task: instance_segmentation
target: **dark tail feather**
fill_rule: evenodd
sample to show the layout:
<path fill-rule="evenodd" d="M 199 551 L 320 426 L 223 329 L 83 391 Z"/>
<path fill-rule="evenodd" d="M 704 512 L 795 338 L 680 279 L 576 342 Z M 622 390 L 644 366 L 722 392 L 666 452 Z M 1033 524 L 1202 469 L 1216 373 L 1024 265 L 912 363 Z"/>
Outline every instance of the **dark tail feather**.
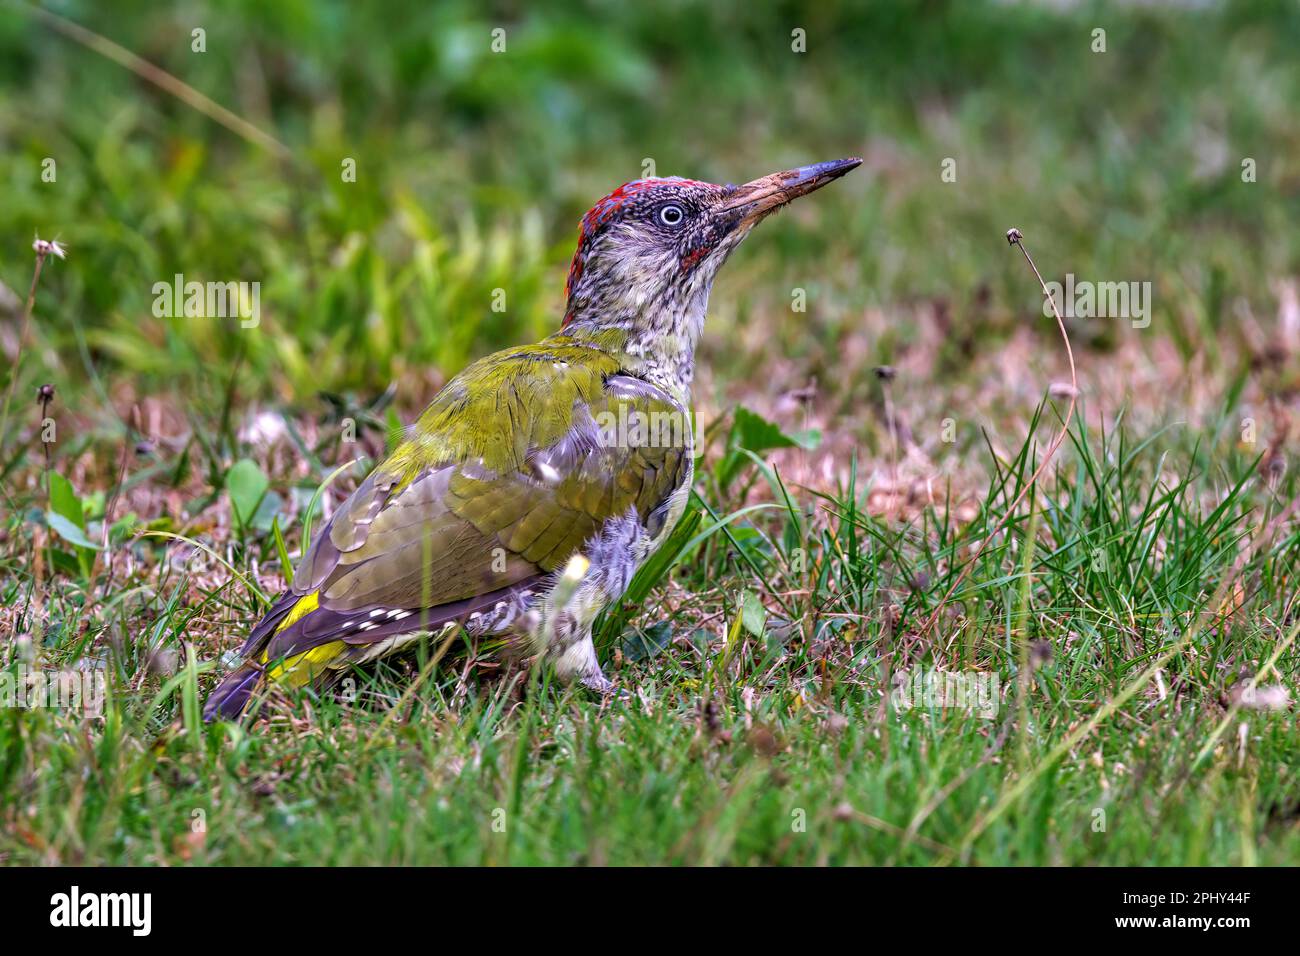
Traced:
<path fill-rule="evenodd" d="M 208 697 L 203 710 L 203 720 L 208 723 L 216 719 L 238 720 L 260 682 L 263 667 L 246 660 L 263 647 L 300 596 L 290 591 L 279 596 L 263 619 L 254 627 L 240 652 L 246 659 L 227 675 Z"/>
<path fill-rule="evenodd" d="M 245 661 L 225 677 L 209 696 L 203 709 L 203 720 L 208 723 L 216 719 L 237 720 L 243 712 L 254 692 L 260 684 L 263 670 L 261 665 Z"/>

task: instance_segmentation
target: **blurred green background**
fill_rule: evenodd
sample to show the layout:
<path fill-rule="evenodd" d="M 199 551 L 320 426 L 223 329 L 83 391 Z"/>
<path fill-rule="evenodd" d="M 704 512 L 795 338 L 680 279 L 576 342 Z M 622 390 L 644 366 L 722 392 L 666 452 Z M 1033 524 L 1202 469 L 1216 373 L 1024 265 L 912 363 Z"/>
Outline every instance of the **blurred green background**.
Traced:
<path fill-rule="evenodd" d="M 173 388 L 199 400 L 222 395 L 233 373 L 241 395 L 303 404 L 321 389 L 375 394 L 397 379 L 427 374 L 430 389 L 475 355 L 555 329 L 578 217 L 597 198 L 654 162 L 656 173 L 737 182 L 795 164 L 859 154 L 866 170 L 758 232 L 721 275 L 704 357 L 723 379 L 747 374 L 739 337 L 759 326 L 765 348 L 794 358 L 825 381 L 854 377 L 908 343 L 914 304 L 941 297 L 959 329 L 951 348 L 992 347 L 1014 322 L 1040 315 L 1040 296 L 1000 237 L 1018 225 L 1047 273 L 1155 282 L 1155 331 L 1135 345 L 1171 335 L 1187 355 L 1232 332 L 1235 300 L 1273 310 L 1270 279 L 1297 271 L 1300 173 L 1300 5 L 1290 2 L 1112 4 L 959 2 L 624 4 L 248 2 L 175 4 L 64 1 L 45 5 L 158 65 L 288 145 L 288 158 L 248 142 L 14 4 L 0 4 L 0 181 L 3 185 L 0 279 L 21 297 L 30 281 L 32 234 L 62 239 L 71 254 L 44 275 L 24 385 L 54 376 L 69 403 L 94 379 L 141 392 Z M 262 282 L 262 325 L 253 331 L 219 320 L 154 318 L 151 286 L 180 272 L 188 279 Z M 869 309 L 899 316 L 851 369 L 836 365 L 835 343 Z M 1110 349 L 1137 335 L 1120 325 L 1090 343 Z M 808 313 L 790 315 L 792 288 L 808 290 Z M 1257 183 L 1242 183 L 1242 158 L 1257 161 Z M 57 182 L 41 182 L 43 158 L 57 160 Z M 957 182 L 941 181 L 943 159 L 956 159 Z M 506 289 L 507 311 L 490 310 L 494 288 Z M 343 159 L 356 160 L 356 183 L 342 181 Z M 192 51 L 193 29 L 206 30 L 206 52 Z M 1105 29 L 1106 53 L 1092 52 L 1096 28 Z M 492 52 L 493 30 L 504 29 L 505 52 Z M 806 52 L 793 52 L 793 30 L 804 30 Z"/>

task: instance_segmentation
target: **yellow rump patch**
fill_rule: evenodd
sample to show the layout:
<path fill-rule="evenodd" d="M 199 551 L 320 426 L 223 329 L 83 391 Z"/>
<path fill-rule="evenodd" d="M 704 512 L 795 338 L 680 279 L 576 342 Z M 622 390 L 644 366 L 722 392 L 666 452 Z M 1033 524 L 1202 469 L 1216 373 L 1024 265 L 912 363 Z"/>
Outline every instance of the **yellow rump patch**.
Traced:
<path fill-rule="evenodd" d="M 313 591 L 304 596 L 296 602 L 287 615 L 275 629 L 275 633 L 280 633 L 319 607 L 319 591 Z"/>
<path fill-rule="evenodd" d="M 344 641 L 333 641 L 284 659 L 268 670 L 267 677 L 270 681 L 284 681 L 295 687 L 304 686 L 323 670 L 345 647 Z M 275 633 L 280 633 L 315 610 L 319 607 L 319 593 L 314 591 L 299 599 L 276 628 Z M 268 652 L 264 650 L 259 663 L 269 664 Z"/>
<path fill-rule="evenodd" d="M 327 666 L 346 646 L 343 641 L 333 641 L 285 659 L 270 669 L 267 675 L 270 682 L 283 681 L 294 687 L 305 686 L 324 670 Z"/>

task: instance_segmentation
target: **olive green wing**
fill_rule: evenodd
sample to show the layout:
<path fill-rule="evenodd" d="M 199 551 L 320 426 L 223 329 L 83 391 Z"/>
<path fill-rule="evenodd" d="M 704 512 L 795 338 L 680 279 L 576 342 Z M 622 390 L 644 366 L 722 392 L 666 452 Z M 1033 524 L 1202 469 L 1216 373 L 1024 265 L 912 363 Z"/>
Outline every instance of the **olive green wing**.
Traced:
<path fill-rule="evenodd" d="M 296 574 L 292 600 L 282 599 L 271 612 L 279 618 L 252 633 L 245 654 L 264 648 L 271 659 L 342 638 L 350 644 L 379 641 L 397 633 L 465 615 L 520 588 L 540 586 L 612 518 L 633 514 L 653 532 L 663 523 L 669 498 L 686 481 L 692 447 L 687 412 L 658 387 L 618 372 L 617 363 L 603 352 L 573 345 L 540 345 L 489 356 L 449 384 L 420 419 L 412 437 L 362 483 L 321 531 Z"/>
<path fill-rule="evenodd" d="M 449 484 L 449 509 L 512 554 L 548 572 L 560 567 L 611 519 L 634 515 L 653 537 L 664 524 L 669 498 L 686 480 L 692 446 L 687 413 L 659 388 L 631 376 L 612 376 L 597 399 L 573 407 L 568 432 L 549 446 L 532 448 L 521 468 L 500 474 L 474 467 L 457 468 Z"/>

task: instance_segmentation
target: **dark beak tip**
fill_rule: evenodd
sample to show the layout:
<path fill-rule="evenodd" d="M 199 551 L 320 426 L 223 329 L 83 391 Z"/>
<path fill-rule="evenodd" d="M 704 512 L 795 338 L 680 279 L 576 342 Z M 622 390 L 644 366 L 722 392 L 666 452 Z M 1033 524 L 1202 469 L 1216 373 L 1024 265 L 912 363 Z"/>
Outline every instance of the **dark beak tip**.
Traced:
<path fill-rule="evenodd" d="M 864 160 L 860 157 L 849 157 L 818 164 L 815 168 L 820 169 L 820 175 L 836 178 L 846 174 L 861 165 Z"/>
<path fill-rule="evenodd" d="M 791 199 L 814 191 L 841 177 L 862 164 L 863 160 L 859 156 L 818 163 L 792 170 L 782 175 Z"/>
<path fill-rule="evenodd" d="M 862 164 L 863 160 L 859 157 L 849 157 L 847 158 L 834 160 L 817 163 L 791 170 L 783 175 L 797 183 L 805 183 L 814 181 L 825 182 L 842 176 Z"/>

